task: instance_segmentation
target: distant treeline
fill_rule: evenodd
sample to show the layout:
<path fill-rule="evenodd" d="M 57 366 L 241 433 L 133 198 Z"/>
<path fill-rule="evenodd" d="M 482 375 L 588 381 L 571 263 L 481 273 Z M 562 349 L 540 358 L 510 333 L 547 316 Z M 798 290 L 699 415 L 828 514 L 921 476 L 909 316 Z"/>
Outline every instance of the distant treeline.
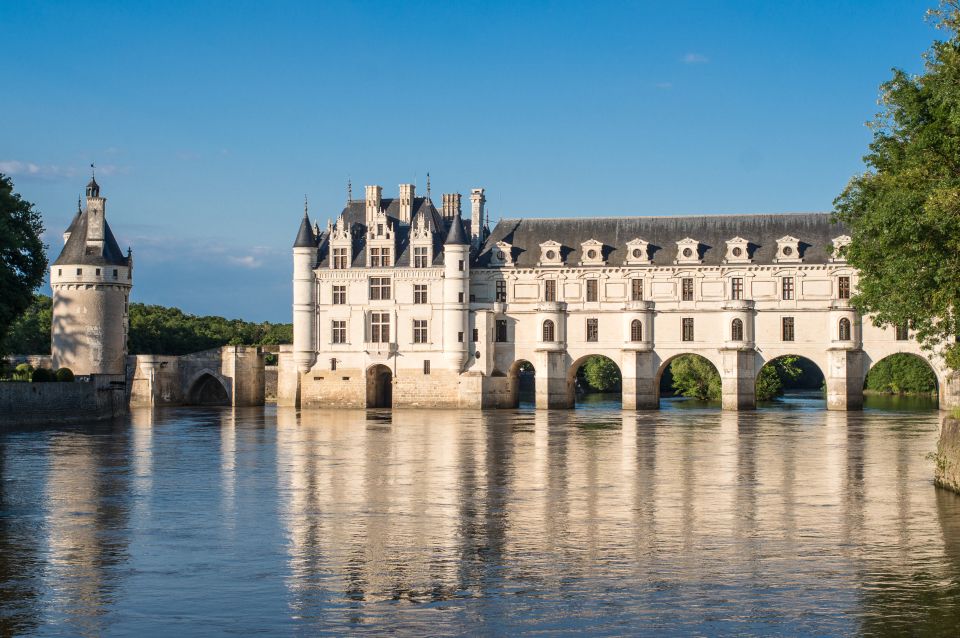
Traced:
<path fill-rule="evenodd" d="M 130 307 L 129 353 L 135 354 L 181 355 L 226 345 L 272 345 L 292 342 L 292 324 L 257 323 L 214 316 L 198 316 L 183 312 L 178 308 L 132 303 Z M 29 309 L 13 325 L 0 351 L 10 354 L 45 354 L 51 351 L 51 338 L 52 301 L 49 296 L 37 294 Z"/>

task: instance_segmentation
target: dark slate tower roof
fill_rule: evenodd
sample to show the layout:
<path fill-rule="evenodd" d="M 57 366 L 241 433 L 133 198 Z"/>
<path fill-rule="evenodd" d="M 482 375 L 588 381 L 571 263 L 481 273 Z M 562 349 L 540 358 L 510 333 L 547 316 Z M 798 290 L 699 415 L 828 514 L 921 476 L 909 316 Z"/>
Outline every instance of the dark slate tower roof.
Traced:
<path fill-rule="evenodd" d="M 104 219 L 104 238 L 101 249 L 88 245 L 87 239 L 88 233 L 88 211 L 85 210 L 77 213 L 68 229 L 69 237 L 57 259 L 53 263 L 53 265 L 88 265 L 101 266 L 106 265 L 129 266 L 129 259 L 121 250 L 108 223 Z"/>
<path fill-rule="evenodd" d="M 832 238 L 851 233 L 843 224 L 833 223 L 831 213 L 802 213 L 796 214 L 724 215 L 703 216 L 541 219 L 505 219 L 499 222 L 488 237 L 478 257 L 480 265 L 489 263 L 491 253 L 500 240 L 513 246 L 514 264 L 519 267 L 535 267 L 540 259 L 540 243 L 552 240 L 560 243 L 564 264 L 575 265 L 582 261 L 581 243 L 593 239 L 603 243 L 603 255 L 607 265 L 616 266 L 626 263 L 627 242 L 639 238 L 649 242 L 649 255 L 654 266 L 674 265 L 678 242 L 688 237 L 701 243 L 702 265 L 722 265 L 726 256 L 726 241 L 739 237 L 749 241 L 749 251 L 753 264 L 773 264 L 779 239 L 789 235 L 798 239 L 803 264 L 821 264 L 829 261 Z"/>
<path fill-rule="evenodd" d="M 458 211 L 452 219 L 449 231 L 445 240 L 444 245 L 469 245 L 469 242 L 464 231 L 460 213 Z"/>
<path fill-rule="evenodd" d="M 298 248 L 306 247 L 308 248 L 312 248 L 316 247 L 316 239 L 307 213 L 305 212 L 293 247 Z"/>

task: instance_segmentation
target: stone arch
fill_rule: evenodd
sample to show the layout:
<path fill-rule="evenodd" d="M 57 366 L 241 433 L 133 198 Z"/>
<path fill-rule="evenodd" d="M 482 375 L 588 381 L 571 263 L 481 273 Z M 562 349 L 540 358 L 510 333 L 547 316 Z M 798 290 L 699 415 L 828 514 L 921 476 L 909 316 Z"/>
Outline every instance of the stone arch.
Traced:
<path fill-rule="evenodd" d="M 665 380 L 665 374 L 675 360 L 684 356 L 696 356 L 708 362 L 713 368 L 717 372 L 718 376 L 722 375 L 722 368 L 716 360 L 702 352 L 680 352 L 671 355 L 665 359 L 662 360 L 656 374 L 653 386 L 658 404 L 661 397 L 661 393 L 662 385 Z"/>
<path fill-rule="evenodd" d="M 622 370 L 621 363 L 607 354 L 595 353 L 581 356 L 572 362 L 572 364 L 568 367 L 566 377 L 566 388 L 567 404 L 572 408 L 576 407 L 579 390 L 577 381 L 578 373 L 588 359 L 598 356 L 609 360 L 616 368 L 622 384 L 622 379 L 623 375 Z M 611 394 L 618 391 L 616 390 L 611 390 Z"/>
<path fill-rule="evenodd" d="M 522 399 L 528 398 L 532 400 L 528 401 L 535 405 L 536 387 L 536 370 L 532 363 L 529 359 L 518 359 L 509 367 L 507 375 L 509 380 L 510 396 L 509 405 L 514 408 L 518 408 L 521 404 L 527 402 Z"/>
<path fill-rule="evenodd" d="M 187 385 L 186 400 L 188 404 L 193 405 L 227 406 L 232 405 L 228 388 L 229 384 L 223 377 L 209 368 L 205 368 L 196 373 Z"/>
<path fill-rule="evenodd" d="M 367 369 L 366 374 L 366 406 L 369 408 L 392 408 L 393 396 L 393 374 L 389 367 L 383 364 L 374 364 Z"/>
<path fill-rule="evenodd" d="M 760 381 L 765 369 L 786 357 L 796 357 L 799 361 L 799 366 L 802 372 L 796 383 L 803 389 L 811 392 L 810 399 L 817 401 L 826 401 L 826 395 L 814 397 L 812 393 L 821 391 L 826 383 L 826 372 L 823 366 L 812 357 L 790 352 L 788 353 L 780 353 L 762 360 L 756 369 L 755 386 L 755 391 L 760 392 Z M 794 383 L 789 383 L 787 388 Z M 757 403 L 762 406 L 762 401 Z"/>
<path fill-rule="evenodd" d="M 871 358 L 867 364 L 863 380 L 864 382 L 864 389 L 867 390 L 870 383 L 870 373 L 875 369 L 878 364 L 895 356 L 901 356 L 908 357 L 923 362 L 932 375 L 935 387 L 933 394 L 937 397 L 938 405 L 944 405 L 945 399 L 944 393 L 947 385 L 945 382 L 943 373 L 932 361 L 922 354 L 918 352 L 905 350 L 906 351 L 890 352 L 875 360 Z"/>

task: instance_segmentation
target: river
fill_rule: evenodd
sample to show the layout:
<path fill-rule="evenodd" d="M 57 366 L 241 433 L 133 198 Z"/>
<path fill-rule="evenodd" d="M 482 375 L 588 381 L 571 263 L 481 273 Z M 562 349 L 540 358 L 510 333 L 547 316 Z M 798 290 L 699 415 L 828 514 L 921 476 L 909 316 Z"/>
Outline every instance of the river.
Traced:
<path fill-rule="evenodd" d="M 751 413 L 732 413 L 673 399 L 660 412 L 625 412 L 603 400 L 574 411 L 299 411 L 275 408 L 135 410 L 128 419 L 106 425 L 0 433 L 0 635 L 163 636 L 367 634 L 436 635 L 596 634 L 603 635 L 957 635 L 960 624 L 960 496 L 934 488 L 931 481 L 940 414 L 921 405 L 873 401 L 863 413 L 826 412 L 817 398 L 797 397 Z"/>

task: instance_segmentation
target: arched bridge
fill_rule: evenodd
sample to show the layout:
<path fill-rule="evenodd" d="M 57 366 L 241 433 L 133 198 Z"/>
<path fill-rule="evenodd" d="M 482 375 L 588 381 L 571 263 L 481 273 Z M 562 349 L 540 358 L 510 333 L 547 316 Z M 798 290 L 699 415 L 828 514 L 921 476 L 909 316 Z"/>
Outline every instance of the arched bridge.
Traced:
<path fill-rule="evenodd" d="M 255 406 L 264 404 L 265 374 L 263 351 L 259 348 L 250 346 L 225 346 L 182 356 L 138 355 L 132 358 L 131 405 L 200 405 Z"/>

